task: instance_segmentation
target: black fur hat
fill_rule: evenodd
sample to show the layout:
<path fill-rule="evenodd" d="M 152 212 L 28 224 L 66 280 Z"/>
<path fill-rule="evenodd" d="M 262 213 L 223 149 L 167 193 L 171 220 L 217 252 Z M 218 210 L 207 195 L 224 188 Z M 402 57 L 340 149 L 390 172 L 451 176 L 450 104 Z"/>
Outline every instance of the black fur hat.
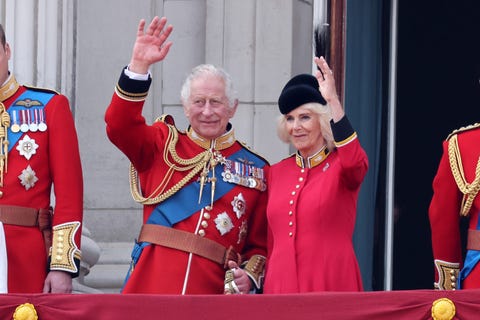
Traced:
<path fill-rule="evenodd" d="M 282 114 L 286 114 L 298 107 L 306 103 L 315 102 L 325 105 L 326 103 L 318 88 L 318 81 L 313 75 L 307 74 L 299 74 L 288 81 L 282 90 L 282 91 L 278 100 L 279 109 Z"/>

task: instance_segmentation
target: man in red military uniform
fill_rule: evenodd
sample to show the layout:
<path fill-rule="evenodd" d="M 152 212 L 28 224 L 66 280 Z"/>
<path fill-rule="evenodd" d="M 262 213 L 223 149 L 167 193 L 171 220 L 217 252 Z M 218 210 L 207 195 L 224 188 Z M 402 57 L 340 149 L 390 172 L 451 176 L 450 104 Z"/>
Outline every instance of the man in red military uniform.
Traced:
<path fill-rule="evenodd" d="M 79 270 L 81 227 L 83 211 L 83 187 L 82 172 L 77 137 L 71 112 L 67 98 L 53 91 L 28 87 L 19 85 L 14 76 L 8 69 L 8 62 L 11 56 L 11 49 L 6 41 L 4 29 L 0 24 L 0 129 L 0 292 L 7 293 L 70 293 L 72 289 L 72 276 L 77 275 Z M 55 207 L 52 212 L 51 195 L 52 188 L 54 189 Z"/>
<path fill-rule="evenodd" d="M 266 181 L 268 163 L 236 140 L 229 120 L 233 117 L 238 103 L 230 78 L 224 71 L 211 65 L 201 65 L 195 68 L 185 82 L 181 94 L 184 110 L 190 124 L 185 132 L 177 129 L 171 116 L 164 116 L 152 125 L 147 125 L 141 113 L 151 81 L 149 69 L 152 64 L 164 60 L 172 42 L 165 42 L 172 30 L 171 26 L 165 27 L 167 19 L 155 17 L 144 33 L 145 21 L 141 19 L 130 63 L 122 72 L 111 101 L 105 115 L 108 137 L 131 161 L 131 189 L 135 200 L 144 205 L 143 226 L 132 253 L 132 263 L 122 293 L 198 294 L 247 293 L 261 289 L 266 251 Z"/>
<path fill-rule="evenodd" d="M 476 124 L 453 131 L 443 143 L 443 152 L 437 172 L 433 182 L 433 195 L 429 209 L 435 270 L 435 289 L 446 290 L 480 288 L 480 268 L 478 263 L 480 259 L 480 226 L 479 222 L 480 198 L 478 194 L 480 187 L 480 124 Z M 462 218 L 468 218 L 468 239 L 466 257 L 462 259 L 462 249 L 460 222 Z"/>

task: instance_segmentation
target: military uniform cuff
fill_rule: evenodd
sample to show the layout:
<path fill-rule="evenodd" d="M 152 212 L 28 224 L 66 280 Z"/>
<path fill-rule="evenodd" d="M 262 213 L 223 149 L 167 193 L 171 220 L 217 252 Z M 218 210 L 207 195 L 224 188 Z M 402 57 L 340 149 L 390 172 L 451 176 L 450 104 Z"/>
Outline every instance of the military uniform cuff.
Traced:
<path fill-rule="evenodd" d="M 336 146 L 339 147 L 347 144 L 353 140 L 356 139 L 357 135 L 346 115 L 336 123 L 331 120 L 330 122 L 335 143 Z"/>
<path fill-rule="evenodd" d="M 80 227 L 80 222 L 72 222 L 59 225 L 53 227 L 52 245 L 50 253 L 50 270 L 56 270 L 63 271 L 75 274 L 79 272 L 79 263 L 76 263 L 76 260 L 81 261 L 81 253 L 75 242 L 75 236 Z"/>
<path fill-rule="evenodd" d="M 249 277 L 253 282 L 256 288 L 256 289 L 260 290 L 262 288 L 263 284 L 264 272 L 264 268 L 266 259 L 264 256 L 258 255 L 253 255 L 248 261 L 244 263 L 242 267 Z"/>
<path fill-rule="evenodd" d="M 435 259 L 434 263 L 437 270 L 438 278 L 438 283 L 434 283 L 434 288 L 437 290 L 455 290 L 457 287 L 457 282 L 459 271 L 459 263 L 448 262 L 446 261 Z"/>
<path fill-rule="evenodd" d="M 130 77 L 125 73 L 126 67 L 122 71 L 120 77 L 116 86 L 115 91 L 118 96 L 126 100 L 133 101 L 144 101 L 147 97 L 149 88 L 151 84 L 152 80 L 151 76 L 149 74 L 147 80 L 138 80 Z"/>

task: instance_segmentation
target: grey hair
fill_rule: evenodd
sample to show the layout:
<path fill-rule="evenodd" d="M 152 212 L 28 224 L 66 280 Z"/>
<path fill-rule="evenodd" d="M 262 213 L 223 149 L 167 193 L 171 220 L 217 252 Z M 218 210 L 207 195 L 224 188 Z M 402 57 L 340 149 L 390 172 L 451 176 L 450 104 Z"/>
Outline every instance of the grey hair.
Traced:
<path fill-rule="evenodd" d="M 191 91 L 191 82 L 196 79 L 202 76 L 207 75 L 212 75 L 220 77 L 224 81 L 225 85 L 225 94 L 229 102 L 229 107 L 233 107 L 238 99 L 237 93 L 234 87 L 233 82 L 230 75 L 223 69 L 215 66 L 211 64 L 202 64 L 193 68 L 191 72 L 185 80 L 182 86 L 181 91 L 181 98 L 183 103 L 186 103 L 190 97 Z"/>
<path fill-rule="evenodd" d="M 309 110 L 318 115 L 318 117 L 323 138 L 324 138 L 326 143 L 329 150 L 334 150 L 335 148 L 334 140 L 333 135 L 331 128 L 330 122 L 332 118 L 331 109 L 329 105 L 323 105 L 319 103 L 312 102 L 302 105 Z M 289 134 L 286 127 L 286 115 L 281 114 L 277 119 L 277 134 L 280 140 L 286 143 L 291 143 Z"/>

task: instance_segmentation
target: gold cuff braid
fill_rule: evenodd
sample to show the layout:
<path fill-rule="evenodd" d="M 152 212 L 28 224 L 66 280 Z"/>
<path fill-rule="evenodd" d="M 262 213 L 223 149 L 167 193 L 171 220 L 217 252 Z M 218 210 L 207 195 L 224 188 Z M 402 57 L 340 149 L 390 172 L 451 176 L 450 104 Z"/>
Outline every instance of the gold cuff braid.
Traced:
<path fill-rule="evenodd" d="M 248 261 L 243 264 L 243 268 L 244 270 L 248 275 L 254 283 L 257 289 L 261 288 L 263 284 L 264 272 L 264 268 L 266 259 L 264 256 L 258 255 L 253 255 Z"/>
<path fill-rule="evenodd" d="M 435 259 L 434 263 L 438 273 L 438 279 L 439 279 L 438 283 L 434 283 L 434 288 L 437 290 L 456 290 L 457 285 L 456 283 L 458 278 L 459 270 L 459 263 L 453 263 Z"/>
<path fill-rule="evenodd" d="M 74 261 L 74 258 L 81 259 L 81 253 L 74 240 L 75 235 L 80 227 L 80 222 L 72 222 L 53 226 L 53 235 L 51 251 L 51 259 L 50 270 L 60 270 L 73 273 L 78 272 L 77 267 Z"/>

